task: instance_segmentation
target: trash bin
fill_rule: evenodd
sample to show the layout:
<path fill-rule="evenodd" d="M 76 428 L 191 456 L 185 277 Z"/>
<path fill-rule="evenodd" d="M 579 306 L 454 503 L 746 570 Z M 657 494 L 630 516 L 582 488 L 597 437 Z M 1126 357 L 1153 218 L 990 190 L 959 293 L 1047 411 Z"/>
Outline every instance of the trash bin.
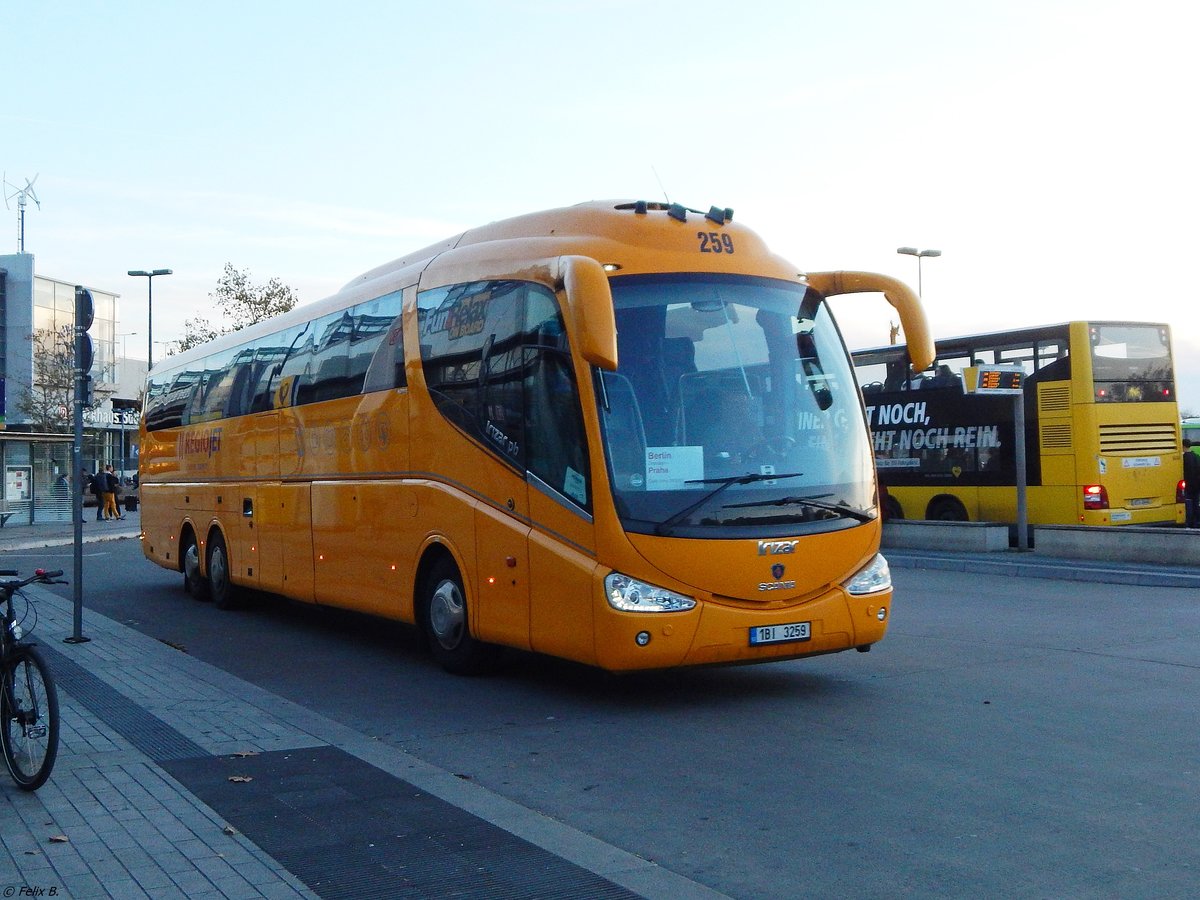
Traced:
<path fill-rule="evenodd" d="M 130 494 L 125 499 L 125 507 L 126 511 L 131 512 L 137 511 L 138 505 L 138 499 L 137 495 Z"/>

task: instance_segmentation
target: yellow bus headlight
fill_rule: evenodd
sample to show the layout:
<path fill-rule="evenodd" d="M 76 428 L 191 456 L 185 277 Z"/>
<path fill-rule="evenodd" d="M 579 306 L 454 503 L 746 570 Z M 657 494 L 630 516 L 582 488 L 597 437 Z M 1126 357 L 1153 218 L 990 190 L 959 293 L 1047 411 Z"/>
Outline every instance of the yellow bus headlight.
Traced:
<path fill-rule="evenodd" d="M 880 554 L 876 554 L 874 558 L 843 585 L 851 595 L 865 595 L 890 590 L 892 586 L 889 567 L 885 558 Z"/>
<path fill-rule="evenodd" d="M 686 611 L 694 608 L 696 604 L 695 599 L 641 581 L 613 571 L 605 578 L 605 585 L 608 601 L 613 608 L 621 611 L 653 613 Z"/>

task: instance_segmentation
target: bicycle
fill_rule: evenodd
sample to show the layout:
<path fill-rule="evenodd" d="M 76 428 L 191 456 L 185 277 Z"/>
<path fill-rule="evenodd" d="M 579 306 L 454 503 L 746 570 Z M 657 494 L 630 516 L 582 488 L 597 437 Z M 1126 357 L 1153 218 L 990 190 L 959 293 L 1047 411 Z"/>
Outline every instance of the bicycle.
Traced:
<path fill-rule="evenodd" d="M 33 792 L 47 781 L 54 765 L 58 750 L 60 725 L 57 691 L 52 675 L 35 644 L 27 639 L 34 623 L 25 624 L 28 619 L 36 620 L 32 603 L 26 598 L 28 612 L 18 622 L 14 597 L 23 596 L 21 589 L 33 583 L 66 584 L 60 577 L 64 572 L 39 570 L 27 579 L 0 581 L 0 603 L 3 607 L 3 626 L 0 630 L 0 742 L 6 766 L 20 789 Z M 16 570 L 0 570 L 0 576 L 18 576 Z"/>

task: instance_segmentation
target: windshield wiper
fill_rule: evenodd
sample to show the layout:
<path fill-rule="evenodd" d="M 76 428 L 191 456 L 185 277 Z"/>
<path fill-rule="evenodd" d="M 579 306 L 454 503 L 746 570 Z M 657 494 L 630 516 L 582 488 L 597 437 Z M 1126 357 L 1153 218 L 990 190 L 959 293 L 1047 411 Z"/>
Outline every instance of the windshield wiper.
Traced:
<path fill-rule="evenodd" d="M 725 509 L 773 506 L 800 505 L 833 512 L 864 522 L 873 521 L 874 517 L 870 512 L 852 507 L 843 501 L 837 504 L 823 502 L 817 497 L 804 497 L 790 496 L 777 499 L 725 505 Z M 831 496 L 827 494 L 819 496 Z"/>
<path fill-rule="evenodd" d="M 734 484 L 742 485 L 765 480 L 799 477 L 802 473 L 765 474 L 761 473 L 748 473 L 743 475 L 718 478 L 687 480 L 684 484 L 718 484 L 715 489 L 706 493 L 698 500 L 670 517 L 655 527 L 655 535 L 666 536 L 673 527 L 693 512 Z"/>

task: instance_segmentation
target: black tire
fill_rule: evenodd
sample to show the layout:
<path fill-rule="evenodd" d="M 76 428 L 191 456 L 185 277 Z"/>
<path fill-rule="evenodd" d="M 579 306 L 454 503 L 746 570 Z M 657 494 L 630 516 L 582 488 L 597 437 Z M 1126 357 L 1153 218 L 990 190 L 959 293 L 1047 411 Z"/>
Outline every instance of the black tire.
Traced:
<path fill-rule="evenodd" d="M 0 743 L 7 768 L 18 786 L 24 791 L 34 791 L 43 785 L 51 774 L 58 753 L 60 721 L 56 686 L 50 671 L 34 646 L 20 646 L 6 664 L 0 680 Z"/>
<path fill-rule="evenodd" d="M 223 537 L 219 531 L 214 531 L 209 539 L 207 553 L 206 568 L 209 591 L 213 603 L 218 609 L 227 610 L 236 608 L 238 604 L 238 592 L 231 580 L 230 558 Z"/>
<path fill-rule="evenodd" d="M 459 571 L 451 559 L 443 558 L 434 564 L 425 580 L 422 594 L 421 623 L 433 657 L 447 672 L 460 675 L 475 675 L 484 673 L 494 665 L 498 648 L 474 638 L 470 633 L 469 606 Z"/>
<path fill-rule="evenodd" d="M 200 573 L 200 563 L 199 548 L 193 533 L 189 529 L 185 535 L 181 549 L 181 561 L 183 572 L 184 589 L 193 598 L 202 601 L 208 600 L 210 596 L 208 580 Z"/>
<path fill-rule="evenodd" d="M 969 517 L 965 508 L 956 498 L 944 498 L 934 501 L 929 507 L 927 519 L 937 521 L 957 521 L 962 522 L 969 521 Z"/>
<path fill-rule="evenodd" d="M 900 503 L 894 498 L 889 495 L 884 501 L 884 519 L 890 521 L 903 520 L 904 516 L 903 509 Z"/>

